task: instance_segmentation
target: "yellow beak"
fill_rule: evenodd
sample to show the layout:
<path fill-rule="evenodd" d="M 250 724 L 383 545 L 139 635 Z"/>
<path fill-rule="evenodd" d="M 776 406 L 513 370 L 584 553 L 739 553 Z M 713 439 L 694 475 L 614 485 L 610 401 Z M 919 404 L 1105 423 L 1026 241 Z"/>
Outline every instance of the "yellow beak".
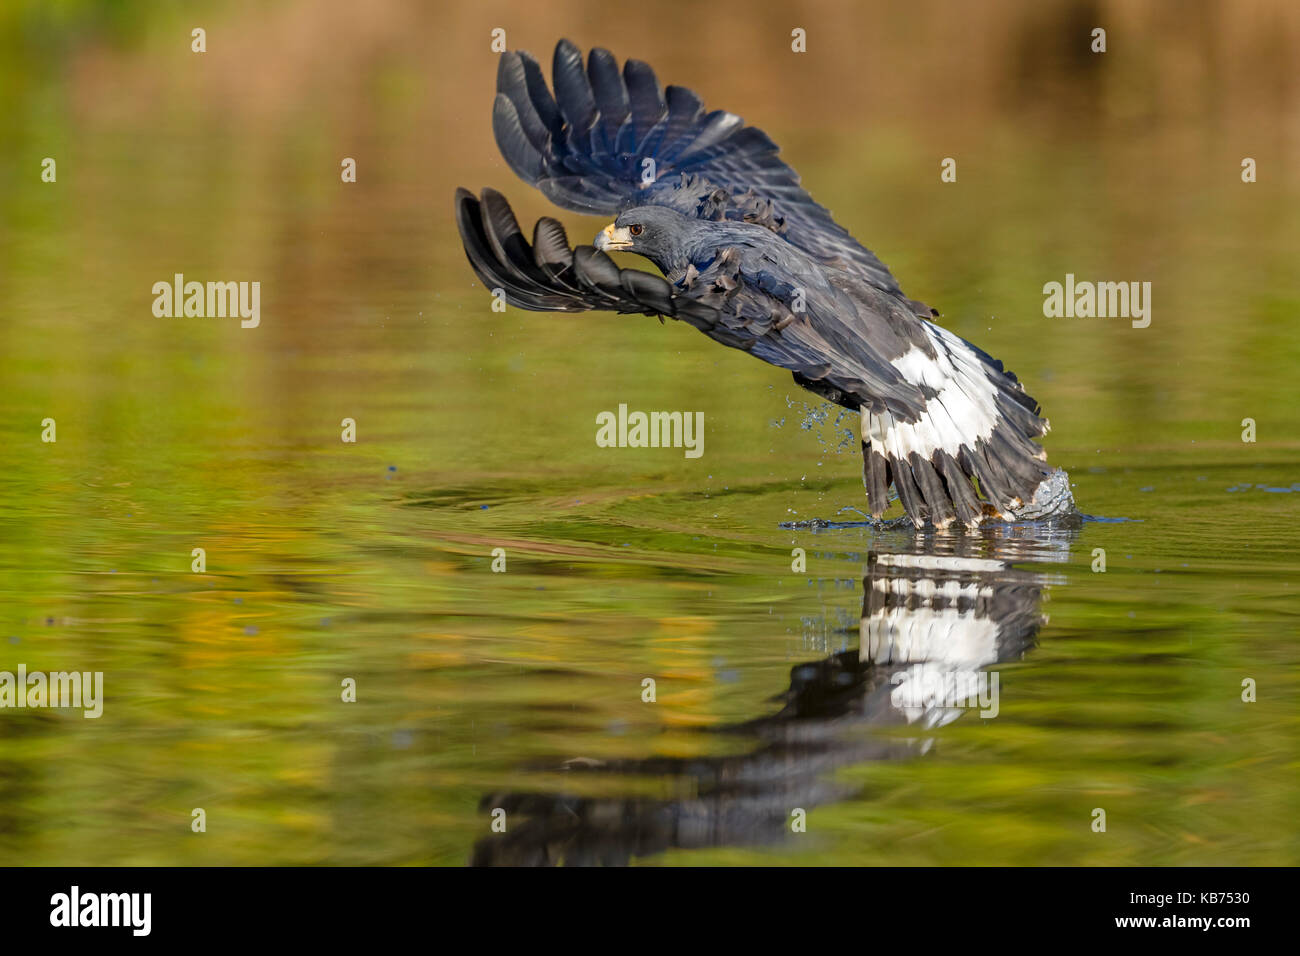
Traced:
<path fill-rule="evenodd" d="M 633 240 L 628 227 L 616 228 L 614 223 L 609 223 L 595 238 L 594 245 L 599 250 L 606 252 L 624 250 L 632 246 Z"/>

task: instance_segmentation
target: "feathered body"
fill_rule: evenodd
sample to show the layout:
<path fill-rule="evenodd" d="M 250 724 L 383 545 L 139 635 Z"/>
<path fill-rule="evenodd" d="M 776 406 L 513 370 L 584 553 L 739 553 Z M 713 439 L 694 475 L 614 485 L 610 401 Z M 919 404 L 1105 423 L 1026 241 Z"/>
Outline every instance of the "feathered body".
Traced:
<path fill-rule="evenodd" d="M 873 515 L 885 512 L 891 484 L 916 526 L 1060 514 L 1073 508 L 1063 473 L 1053 473 L 1034 439 L 1049 428 L 1036 403 L 1000 362 L 930 320 L 936 313 L 904 295 L 887 268 L 814 202 L 766 134 L 725 111 L 706 112 L 693 92 L 673 85 L 662 92 L 649 66 L 631 59 L 620 72 L 611 53 L 593 50 L 584 69 L 580 51 L 563 40 L 554 53 L 553 98 L 534 59 L 521 52 L 501 56 L 493 123 L 498 145 L 513 170 L 565 209 L 616 216 L 592 245 L 572 248 L 558 221 L 538 220 L 531 245 L 523 236 L 505 198 L 494 191 L 456 193 L 458 223 L 470 263 L 489 288 L 501 288 L 511 304 L 539 311 L 605 310 L 672 317 L 693 325 L 714 340 L 791 371 L 797 384 L 839 405 L 861 411 L 865 482 Z M 664 277 L 618 267 L 603 250 L 638 252 L 659 267 Z"/>

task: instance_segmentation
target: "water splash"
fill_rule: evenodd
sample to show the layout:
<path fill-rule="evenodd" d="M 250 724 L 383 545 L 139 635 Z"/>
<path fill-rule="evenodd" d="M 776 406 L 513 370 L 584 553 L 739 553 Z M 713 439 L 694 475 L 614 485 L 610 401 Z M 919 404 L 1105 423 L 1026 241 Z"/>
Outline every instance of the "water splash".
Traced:
<path fill-rule="evenodd" d="M 798 426 L 803 430 L 813 432 L 824 453 L 839 455 L 858 452 L 860 446 L 860 439 L 856 427 L 859 419 L 858 412 L 827 402 L 822 402 L 814 405 L 786 396 L 787 407 L 801 416 Z M 773 420 L 772 427 L 784 427 L 785 417 L 778 422 Z"/>

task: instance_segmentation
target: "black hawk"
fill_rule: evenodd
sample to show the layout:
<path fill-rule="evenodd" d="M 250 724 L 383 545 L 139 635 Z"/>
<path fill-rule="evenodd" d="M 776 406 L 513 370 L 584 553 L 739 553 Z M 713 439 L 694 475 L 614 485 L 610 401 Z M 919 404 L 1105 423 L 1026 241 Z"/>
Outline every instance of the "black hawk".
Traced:
<path fill-rule="evenodd" d="M 916 527 L 1044 517 L 1073 511 L 1067 475 L 1046 465 L 1044 450 L 1032 440 L 1049 430 L 1036 402 L 1001 362 L 930 320 L 938 314 L 904 295 L 888 268 L 812 199 L 768 135 L 725 110 L 706 111 L 698 95 L 679 85 L 662 89 L 648 64 L 630 59 L 620 68 L 611 52 L 595 48 L 585 62 L 574 44 L 561 40 L 553 54 L 553 95 L 536 60 L 526 52 L 507 52 L 500 57 L 492 125 L 501 154 L 516 173 L 566 210 L 617 217 L 589 245 L 571 246 L 559 221 L 539 219 L 528 242 L 504 196 L 493 190 L 456 193 L 457 224 L 471 265 L 488 289 L 501 290 L 508 303 L 527 310 L 569 312 L 600 310 L 671 317 L 691 324 L 713 339 L 792 372 L 796 384 L 838 405 L 860 412 L 865 481 L 871 513 L 878 518 L 888 508 L 890 484 Z M 640 253 L 664 274 L 618 268 L 606 251 Z"/>

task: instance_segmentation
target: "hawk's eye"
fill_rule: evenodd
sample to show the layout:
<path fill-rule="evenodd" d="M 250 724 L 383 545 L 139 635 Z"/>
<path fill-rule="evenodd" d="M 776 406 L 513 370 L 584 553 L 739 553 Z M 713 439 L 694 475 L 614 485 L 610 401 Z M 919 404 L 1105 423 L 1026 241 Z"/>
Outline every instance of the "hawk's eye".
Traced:
<path fill-rule="evenodd" d="M 633 224 L 629 226 L 629 231 L 632 236 L 640 236 L 643 232 L 643 225 L 639 224 Z"/>

